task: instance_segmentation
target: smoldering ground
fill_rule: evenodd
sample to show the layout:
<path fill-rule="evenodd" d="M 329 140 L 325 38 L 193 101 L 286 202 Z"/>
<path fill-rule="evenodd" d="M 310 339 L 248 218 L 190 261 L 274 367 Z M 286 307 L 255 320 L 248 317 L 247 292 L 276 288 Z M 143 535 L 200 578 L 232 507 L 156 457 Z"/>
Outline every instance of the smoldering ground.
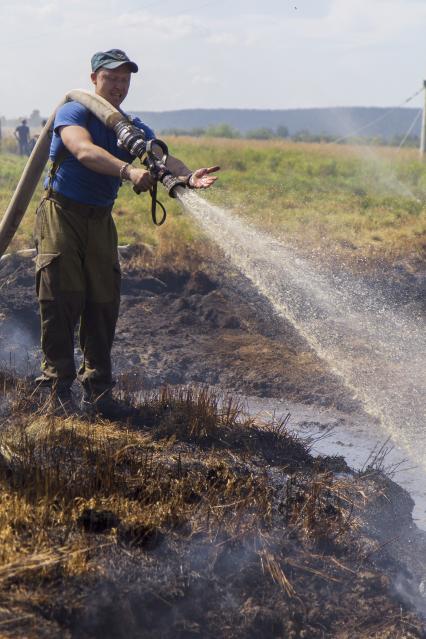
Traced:
<path fill-rule="evenodd" d="M 150 394 L 128 424 L 82 424 L 79 420 L 38 417 L 34 411 L 27 418 L 22 408 L 2 431 L 0 465 L 2 500 L 9 526 L 4 528 L 2 552 L 4 564 L 0 572 L 1 622 L 5 636 L 15 636 L 17 626 L 26 637 L 77 637 L 81 638 L 168 637 L 423 637 L 422 622 L 393 588 L 397 578 L 407 587 L 414 579 L 402 557 L 397 562 L 387 550 L 389 520 L 403 537 L 410 528 L 410 497 L 377 472 L 352 473 L 341 458 L 312 459 L 303 442 L 290 434 L 284 424 L 260 425 L 243 416 L 235 404 L 205 389 L 185 389 Z"/>
<path fill-rule="evenodd" d="M 35 285 L 34 265 L 31 259 L 14 255 L 0 261 L 0 273 L 1 277 L 0 294 L 0 315 L 1 319 L 0 344 L 0 366 L 21 376 L 33 375 L 37 369 L 37 361 L 40 338 L 39 321 L 37 307 L 34 303 Z"/>
<path fill-rule="evenodd" d="M 154 388 L 164 383 L 202 383 L 215 384 L 247 394 L 269 396 L 288 396 L 302 401 L 351 405 L 351 396 L 325 367 L 320 360 L 292 326 L 265 310 L 265 299 L 211 248 L 204 243 L 198 252 L 187 248 L 181 256 L 166 255 L 159 260 L 143 247 L 129 249 L 123 259 L 122 303 L 113 354 L 116 375 L 125 374 L 128 385 L 133 377 L 136 388 Z M 4 284 L 0 292 L 0 312 L 3 318 L 0 338 L 6 363 L 10 360 L 9 352 L 21 352 L 20 363 L 24 366 L 27 359 L 32 363 L 40 359 L 39 341 L 40 323 L 34 292 L 33 264 L 31 260 L 15 257 L 0 264 Z"/>
<path fill-rule="evenodd" d="M 219 403 L 204 390 L 145 394 L 161 383 L 216 383 L 244 393 L 281 396 L 357 412 L 361 407 L 291 325 L 265 310 L 265 301 L 232 267 L 207 250 L 203 254 L 158 259 L 137 248 L 130 251 L 124 265 L 123 303 L 115 351 L 120 391 L 144 397 L 137 421 L 130 425 L 86 424 L 58 418 L 50 420 L 20 411 L 3 419 L 2 460 L 3 494 L 9 518 L 2 551 L 6 567 L 2 574 L 4 612 L 2 630 L 12 636 L 17 619 L 27 615 L 21 626 L 26 636 L 73 637 L 257 637 L 424 637 L 423 623 L 413 611 L 414 600 L 400 594 L 419 591 L 423 566 L 411 567 L 413 556 L 424 556 L 422 536 L 412 525 L 409 496 L 385 486 L 374 469 L 363 479 L 352 473 L 342 459 L 314 461 L 303 444 L 276 424 L 262 429 L 250 420 L 238 425 L 238 412 L 225 402 Z M 38 332 L 38 321 L 33 294 L 32 264 L 27 264 L 2 292 L 1 307 L 6 319 L 12 319 L 17 309 L 31 335 Z M 395 556 L 388 529 L 397 526 L 401 552 Z"/>

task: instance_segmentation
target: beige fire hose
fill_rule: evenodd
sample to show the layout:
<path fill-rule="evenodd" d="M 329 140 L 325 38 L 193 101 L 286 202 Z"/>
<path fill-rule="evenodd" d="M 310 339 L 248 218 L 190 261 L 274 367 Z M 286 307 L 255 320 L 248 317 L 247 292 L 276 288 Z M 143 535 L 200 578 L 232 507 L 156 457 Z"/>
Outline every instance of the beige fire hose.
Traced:
<path fill-rule="evenodd" d="M 56 112 L 60 106 L 69 101 L 77 101 L 87 108 L 109 128 L 113 128 L 120 120 L 126 120 L 125 116 L 116 109 L 107 101 L 101 97 L 83 90 L 71 90 L 55 110 L 46 123 L 29 158 L 22 175 L 0 224 L 0 258 L 4 254 L 15 234 L 25 213 L 42 174 L 49 157 L 50 141 L 50 131 L 53 125 Z"/>

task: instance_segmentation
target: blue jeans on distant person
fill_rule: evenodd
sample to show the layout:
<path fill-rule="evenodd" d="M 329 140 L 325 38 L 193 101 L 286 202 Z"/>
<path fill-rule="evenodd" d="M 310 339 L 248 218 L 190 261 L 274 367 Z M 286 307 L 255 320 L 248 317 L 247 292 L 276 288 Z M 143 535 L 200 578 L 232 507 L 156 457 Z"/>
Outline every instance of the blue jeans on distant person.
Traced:
<path fill-rule="evenodd" d="M 21 156 L 25 155 L 29 155 L 29 151 L 28 142 L 24 140 L 19 140 L 19 153 Z"/>

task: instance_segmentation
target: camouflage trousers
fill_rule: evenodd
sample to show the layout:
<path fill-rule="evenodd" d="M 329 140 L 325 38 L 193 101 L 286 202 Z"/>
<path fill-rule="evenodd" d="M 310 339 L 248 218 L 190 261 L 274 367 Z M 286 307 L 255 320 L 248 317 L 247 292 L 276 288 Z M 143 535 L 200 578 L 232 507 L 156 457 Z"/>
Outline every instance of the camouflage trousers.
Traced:
<path fill-rule="evenodd" d="M 53 385 L 70 386 L 76 377 L 74 354 L 74 339 L 76 327 L 79 321 L 79 339 L 83 358 L 78 373 L 78 378 L 88 392 L 99 394 L 112 387 L 111 351 L 119 309 L 120 295 L 120 271 L 117 248 L 117 233 L 111 214 L 111 209 L 80 204 L 56 194 L 51 194 L 48 199 L 44 198 L 38 207 L 34 234 L 37 249 L 36 266 L 36 289 L 39 302 L 41 319 L 42 370 L 44 379 Z"/>

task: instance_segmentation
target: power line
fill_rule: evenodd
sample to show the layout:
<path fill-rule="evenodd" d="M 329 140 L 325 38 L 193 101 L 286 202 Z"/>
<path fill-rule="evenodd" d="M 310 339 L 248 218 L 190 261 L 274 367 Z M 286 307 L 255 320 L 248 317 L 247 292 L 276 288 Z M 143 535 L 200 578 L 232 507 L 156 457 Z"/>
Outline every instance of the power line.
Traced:
<path fill-rule="evenodd" d="M 422 114 L 422 110 L 419 110 L 410 126 L 400 144 L 399 143 L 398 151 L 402 148 L 416 124 Z"/>
<path fill-rule="evenodd" d="M 340 137 L 330 142 L 330 144 L 336 144 L 341 142 L 347 139 L 354 137 L 363 131 L 375 124 L 385 119 L 391 113 L 401 108 L 410 102 L 421 93 L 424 91 L 424 87 L 422 87 L 411 96 L 410 96 L 397 106 L 393 107 L 382 114 L 368 123 L 355 130 L 348 134 Z"/>

